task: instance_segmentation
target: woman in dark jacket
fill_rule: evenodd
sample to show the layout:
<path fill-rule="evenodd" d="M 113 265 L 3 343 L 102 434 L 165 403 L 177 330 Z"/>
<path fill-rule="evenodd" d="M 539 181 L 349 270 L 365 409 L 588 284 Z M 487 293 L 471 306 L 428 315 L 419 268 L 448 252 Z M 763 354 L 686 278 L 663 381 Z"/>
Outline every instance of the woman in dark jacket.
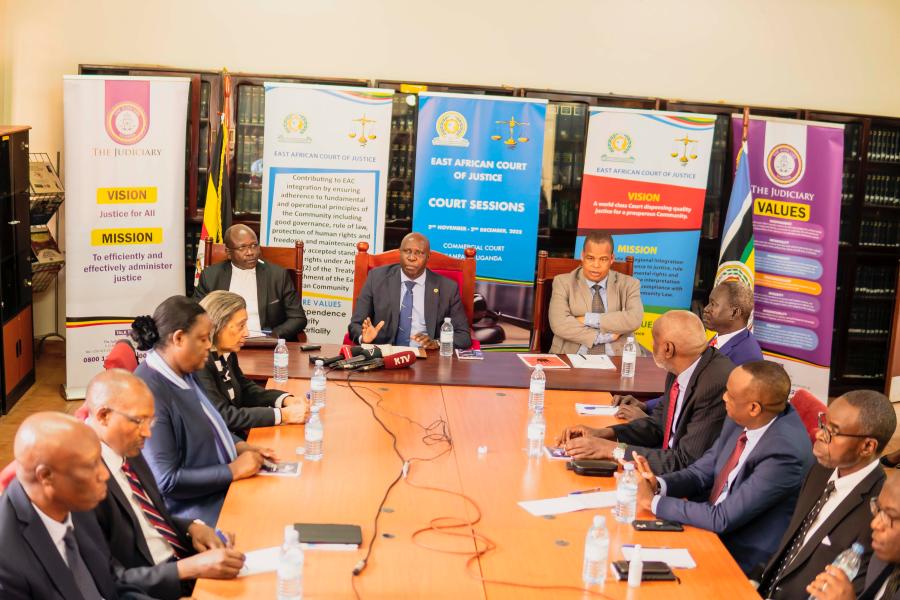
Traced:
<path fill-rule="evenodd" d="M 193 374 L 203 367 L 210 345 L 211 320 L 194 300 L 180 296 L 172 296 L 161 303 L 152 316 L 137 317 L 132 325 L 132 337 L 140 350 L 149 350 L 145 359 L 134 372 L 147 384 L 154 396 L 155 416 L 151 437 L 146 441 L 143 454 L 157 482 L 166 504 L 173 516 L 191 519 L 200 519 L 212 527 L 216 522 L 228 488 L 232 481 L 253 476 L 258 472 L 265 458 L 274 459 L 274 453 L 233 438 L 221 417 L 204 393 Z"/>
<path fill-rule="evenodd" d="M 203 369 L 198 372 L 197 376 L 207 396 L 221 414 L 230 430 L 245 439 L 249 428 L 304 423 L 309 413 L 309 404 L 305 398 L 297 398 L 283 391 L 263 388 L 242 374 L 238 361 L 238 353 L 248 335 L 246 303 L 239 294 L 220 290 L 211 292 L 199 302 L 212 320 L 211 342 L 212 346 Z"/>

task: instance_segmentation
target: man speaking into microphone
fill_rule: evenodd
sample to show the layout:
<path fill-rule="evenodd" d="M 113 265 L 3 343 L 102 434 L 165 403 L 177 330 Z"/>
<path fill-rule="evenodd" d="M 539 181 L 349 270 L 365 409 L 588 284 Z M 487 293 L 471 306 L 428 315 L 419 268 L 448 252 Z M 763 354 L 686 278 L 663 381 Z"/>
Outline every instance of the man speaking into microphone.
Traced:
<path fill-rule="evenodd" d="M 435 349 L 439 347 L 439 329 L 445 317 L 450 317 L 454 330 L 454 348 L 471 348 L 469 326 L 456 283 L 426 268 L 430 253 L 430 243 L 424 235 L 414 232 L 404 236 L 399 249 L 400 263 L 372 269 L 357 299 L 348 330 L 350 339 L 355 343 L 387 344 Z"/>

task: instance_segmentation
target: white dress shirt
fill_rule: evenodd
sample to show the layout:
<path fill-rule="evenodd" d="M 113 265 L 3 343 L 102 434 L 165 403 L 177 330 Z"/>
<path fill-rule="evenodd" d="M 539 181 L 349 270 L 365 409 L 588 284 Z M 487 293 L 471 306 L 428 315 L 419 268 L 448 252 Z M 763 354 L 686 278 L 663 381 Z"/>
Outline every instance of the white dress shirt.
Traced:
<path fill-rule="evenodd" d="M 839 478 L 837 469 L 833 472 L 828 481 L 834 483 L 835 489 L 827 501 L 822 507 L 815 521 L 811 524 L 803 541 L 803 546 L 807 543 L 815 532 L 824 522 L 850 494 L 858 484 L 876 469 L 881 467 L 879 460 L 873 460 L 869 465 L 851 474 Z"/>
<path fill-rule="evenodd" d="M 125 459 L 117 453 L 105 443 L 101 441 L 101 452 L 103 460 L 110 472 L 113 479 L 128 501 L 131 508 L 137 519 L 142 534 L 150 551 L 154 564 L 160 564 L 169 560 L 175 554 L 170 544 L 149 521 L 135 498 L 128 480 L 122 468 Z"/>
<path fill-rule="evenodd" d="M 422 274 L 414 280 L 409 278 L 401 269 L 400 278 L 401 278 L 400 295 L 401 306 L 408 287 L 405 282 L 410 281 L 414 282 L 412 294 L 413 298 L 412 320 L 410 332 L 410 347 L 418 347 L 419 345 L 412 337 L 419 333 L 424 333 L 430 337 L 431 333 L 427 331 L 424 311 L 426 271 L 423 270 Z"/>
<path fill-rule="evenodd" d="M 679 390 L 675 407 L 668 447 L 673 448 L 676 441 L 676 437 L 675 433 L 683 406 L 684 400 L 688 385 L 701 357 L 698 357 L 695 361 L 677 376 L 676 380 L 679 386 Z"/>
<path fill-rule="evenodd" d="M 59 552 L 64 562 L 68 566 L 66 554 L 64 538 L 69 528 L 74 528 L 71 513 L 68 513 L 64 522 L 57 521 L 46 514 L 32 502 L 32 506 L 43 523 L 54 545 Z"/>
<path fill-rule="evenodd" d="M 250 269 L 240 269 L 232 264 L 232 275 L 229 290 L 230 291 L 239 295 L 245 300 L 248 317 L 247 325 L 251 335 L 260 335 L 261 329 L 258 301 L 258 291 L 256 273 L 256 268 Z"/>
<path fill-rule="evenodd" d="M 715 347 L 721 350 L 722 347 L 735 336 L 746 330 L 746 328 L 742 328 L 730 333 L 723 334 L 717 333 L 714 339 L 716 339 L 716 345 Z"/>

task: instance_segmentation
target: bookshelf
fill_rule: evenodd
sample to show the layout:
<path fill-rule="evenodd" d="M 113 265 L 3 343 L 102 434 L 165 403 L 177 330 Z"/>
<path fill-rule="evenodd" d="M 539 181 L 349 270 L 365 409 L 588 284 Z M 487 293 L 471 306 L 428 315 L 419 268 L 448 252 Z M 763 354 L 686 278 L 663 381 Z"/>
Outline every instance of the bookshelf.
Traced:
<path fill-rule="evenodd" d="M 234 222 L 246 224 L 259 231 L 264 114 L 263 81 L 281 81 L 394 89 L 386 213 L 385 250 L 394 249 L 411 228 L 414 182 L 418 92 L 430 91 L 542 98 L 549 100 L 542 184 L 538 247 L 554 256 L 571 256 L 576 234 L 589 106 L 604 106 L 666 110 L 717 115 L 694 287 L 692 309 L 699 310 L 708 301 L 718 261 L 719 242 L 733 178 L 730 115 L 744 111 L 742 105 L 539 89 L 390 80 L 381 80 L 231 73 L 232 132 L 229 169 Z M 841 123 L 846 127 L 837 288 L 842 301 L 835 313 L 832 365 L 831 396 L 858 387 L 885 389 L 888 349 L 899 344 L 890 319 L 898 308 L 897 287 L 900 252 L 900 119 L 809 110 L 750 106 L 750 114 Z M 218 115 L 223 97 L 223 78 L 219 72 L 178 68 L 118 65 L 80 65 L 82 74 L 179 76 L 191 78 L 185 189 L 186 249 L 187 255 L 185 274 L 189 294 L 193 286 L 193 259 L 199 239 L 211 148 L 219 129 Z"/>

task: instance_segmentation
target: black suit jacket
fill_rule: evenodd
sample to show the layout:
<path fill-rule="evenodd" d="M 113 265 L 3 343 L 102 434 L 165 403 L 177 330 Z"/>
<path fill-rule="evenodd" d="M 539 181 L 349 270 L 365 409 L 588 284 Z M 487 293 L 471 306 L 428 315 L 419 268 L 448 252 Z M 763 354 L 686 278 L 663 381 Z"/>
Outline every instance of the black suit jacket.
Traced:
<path fill-rule="evenodd" d="M 900 600 L 900 591 L 896 592 L 892 597 L 886 598 L 877 598 L 876 594 L 880 591 L 881 587 L 897 565 L 885 563 L 876 556 L 873 555 L 869 563 L 863 592 L 858 596 L 859 600 Z"/>
<path fill-rule="evenodd" d="M 862 480 L 814 532 L 808 543 L 803 546 L 795 560 L 787 567 L 770 594 L 771 598 L 788 600 L 807 597 L 806 587 L 819 574 L 842 552 L 858 541 L 864 546 L 865 552 L 859 574 L 853 583 L 857 594 L 861 593 L 865 581 L 867 565 L 871 556 L 871 530 L 869 526 L 872 517 L 869 507 L 869 499 L 879 494 L 885 480 L 884 470 L 879 467 Z M 768 563 L 761 581 L 766 583 L 776 570 L 794 535 L 802 524 L 804 519 L 821 496 L 833 471 L 815 463 L 808 474 L 802 486 L 794 514 L 777 550 Z M 822 543 L 826 536 L 830 544 Z"/>
<path fill-rule="evenodd" d="M 401 300 L 401 268 L 398 263 L 371 270 L 358 297 L 348 330 L 349 336 L 354 343 L 358 342 L 362 329 L 362 323 L 368 317 L 374 325 L 383 320 L 385 324 L 379 332 L 373 343 L 378 344 L 393 344 L 397 333 Z M 445 317 L 450 317 L 454 328 L 454 348 L 469 348 L 472 344 L 469 325 L 456 282 L 426 269 L 424 308 L 427 333 L 432 339 L 439 340 L 441 327 Z"/>
<path fill-rule="evenodd" d="M 94 510 L 113 557 L 125 569 L 119 575 L 122 580 L 140 586 L 153 596 L 165 600 L 172 598 L 176 600 L 185 595 L 179 578 L 175 561 L 155 564 L 135 513 L 120 487 L 111 476 L 107 483 L 108 495 Z M 172 517 L 167 509 L 151 471 L 141 454 L 128 460 L 154 506 L 172 530 L 176 532 L 183 547 L 193 551 L 192 543 L 186 534 L 192 520 Z"/>
<path fill-rule="evenodd" d="M 230 430 L 246 438 L 245 431 L 255 427 L 269 427 L 275 424 L 274 404 L 285 392 L 278 390 L 264 388 L 247 378 L 240 369 L 237 353 L 231 352 L 226 361 L 230 373 L 230 380 L 226 381 L 223 373 L 219 371 L 216 363 L 219 358 L 219 354 L 212 350 L 208 357 L 206 366 L 194 374 L 211 402 L 221 414 Z"/>
<path fill-rule="evenodd" d="M 257 300 L 261 327 L 272 331 L 273 336 L 295 342 L 298 334 L 306 328 L 307 320 L 298 293 L 288 272 L 280 266 L 259 261 L 256 268 L 257 286 Z M 194 291 L 193 297 L 198 301 L 213 290 L 229 290 L 233 266 L 230 261 L 224 261 L 205 268 Z"/>
<path fill-rule="evenodd" d="M 722 398 L 728 377 L 734 367 L 732 361 L 714 348 L 707 348 L 703 353 L 688 383 L 676 426 L 674 447 L 670 449 L 663 449 L 662 444 L 669 402 L 669 392 L 677 377 L 670 372 L 667 377 L 664 394 L 651 414 L 645 418 L 612 427 L 619 441 L 628 444 L 625 455 L 630 457 L 633 450 L 646 457 L 654 473 L 659 475 L 686 468 L 698 459 L 713 443 L 719 436 L 726 413 Z"/>
<path fill-rule="evenodd" d="M 0 560 L 0 598 L 7 600 L 79 600 L 83 598 L 70 571 L 18 480 L 13 480 L 0 501 L 0 546 L 2 553 Z M 72 514 L 75 535 L 83 561 L 92 575 L 98 590 L 106 600 L 125 599 L 148 599 L 138 587 L 116 580 L 112 561 L 102 533 L 92 512 Z"/>

